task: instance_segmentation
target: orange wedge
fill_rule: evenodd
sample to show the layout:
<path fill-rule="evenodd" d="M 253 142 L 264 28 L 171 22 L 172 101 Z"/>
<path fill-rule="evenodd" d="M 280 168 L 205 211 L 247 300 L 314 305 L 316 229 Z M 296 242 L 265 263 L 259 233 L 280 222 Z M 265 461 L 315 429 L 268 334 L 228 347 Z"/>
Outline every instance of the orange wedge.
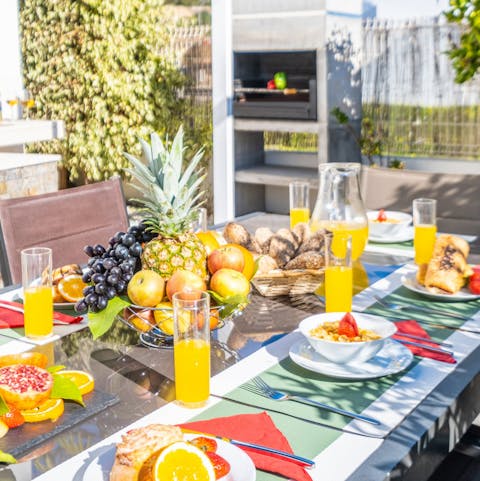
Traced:
<path fill-rule="evenodd" d="M 32 409 L 28 410 L 22 410 L 21 412 L 26 422 L 30 422 L 30 423 L 43 421 L 49 419 L 53 422 L 57 420 L 64 412 L 64 404 L 63 399 L 47 399 L 38 406 Z"/>
<path fill-rule="evenodd" d="M 203 451 L 196 447 L 186 442 L 176 442 L 164 449 L 160 454 L 156 461 L 153 473 L 155 481 L 189 481 L 193 480 L 200 481 L 215 481 L 215 472 L 212 464 Z"/>
<path fill-rule="evenodd" d="M 202 243 L 203 244 L 208 255 L 214 250 L 221 246 L 215 235 L 213 231 L 204 231 L 202 232 L 198 232 L 195 234 L 197 237 Z"/>
<path fill-rule="evenodd" d="M 86 394 L 90 392 L 94 389 L 94 379 L 92 375 L 87 372 L 78 370 L 64 370 L 57 372 L 57 374 L 67 378 L 73 382 L 79 389 L 79 390 L 82 395 Z"/>
<path fill-rule="evenodd" d="M 58 286 L 58 290 L 65 300 L 69 302 L 76 302 L 82 298 L 83 298 L 83 289 L 88 286 L 82 281 L 82 276 L 76 274 L 72 274 L 66 276 L 59 281 Z"/>

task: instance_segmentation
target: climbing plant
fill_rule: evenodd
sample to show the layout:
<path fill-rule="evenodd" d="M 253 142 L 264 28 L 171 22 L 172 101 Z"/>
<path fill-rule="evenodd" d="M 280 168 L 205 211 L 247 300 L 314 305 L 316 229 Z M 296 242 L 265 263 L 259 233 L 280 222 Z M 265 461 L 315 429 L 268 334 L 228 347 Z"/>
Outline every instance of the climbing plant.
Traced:
<path fill-rule="evenodd" d="M 452 44 L 452 48 L 447 52 L 451 60 L 456 73 L 455 80 L 459 83 L 463 83 L 471 79 L 480 69 L 480 0 L 450 0 L 450 8 L 444 12 L 445 16 L 449 22 L 457 24 L 462 27 L 462 33 L 458 42 Z"/>
<path fill-rule="evenodd" d="M 122 174 L 127 161 L 121 152 L 137 152 L 139 146 L 138 137 L 146 138 L 152 130 L 163 136 L 174 133 L 182 122 L 187 107 L 185 101 L 179 93 L 185 85 L 185 78 L 173 64 L 160 55 L 162 47 L 167 41 L 166 26 L 163 9 L 163 0 L 22 0 L 20 8 L 25 87 L 30 90 L 36 102 L 33 114 L 37 118 L 60 119 L 66 123 L 66 135 L 64 139 L 34 146 L 35 150 L 41 152 L 58 152 L 62 154 L 64 166 L 71 180 L 84 177 L 87 182 L 103 180 L 115 174 Z M 197 143 L 200 139 L 190 136 L 190 142 Z"/>

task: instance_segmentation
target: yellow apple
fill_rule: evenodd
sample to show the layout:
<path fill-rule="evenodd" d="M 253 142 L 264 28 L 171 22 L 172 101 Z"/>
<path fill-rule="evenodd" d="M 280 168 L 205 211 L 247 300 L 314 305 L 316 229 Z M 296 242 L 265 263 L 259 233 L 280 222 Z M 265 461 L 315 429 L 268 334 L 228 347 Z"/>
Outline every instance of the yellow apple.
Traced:
<path fill-rule="evenodd" d="M 220 295 L 221 297 L 226 298 L 237 295 L 243 296 L 247 296 L 250 291 L 250 284 L 246 277 L 242 273 L 232 269 L 222 268 L 214 273 L 210 281 L 210 289 Z"/>
<path fill-rule="evenodd" d="M 129 282 L 127 288 L 127 293 L 132 303 L 144 307 L 154 307 L 164 298 L 165 282 L 161 276 L 156 272 L 152 270 L 141 270 L 134 275 Z"/>

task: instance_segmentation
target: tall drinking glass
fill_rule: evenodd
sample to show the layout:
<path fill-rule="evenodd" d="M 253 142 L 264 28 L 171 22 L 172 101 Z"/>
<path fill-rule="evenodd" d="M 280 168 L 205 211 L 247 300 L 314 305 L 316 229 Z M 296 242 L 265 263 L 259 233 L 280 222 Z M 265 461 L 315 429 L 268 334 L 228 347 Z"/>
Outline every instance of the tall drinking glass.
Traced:
<path fill-rule="evenodd" d="M 437 229 L 436 222 L 436 200 L 434 199 L 423 198 L 413 199 L 413 212 L 414 234 L 415 263 L 419 265 L 422 264 L 428 264 L 431 259 L 435 242 Z"/>
<path fill-rule="evenodd" d="M 289 202 L 290 224 L 290 228 L 293 228 L 297 224 L 301 222 L 308 223 L 310 218 L 309 197 L 309 183 L 301 181 L 294 181 L 289 183 Z"/>
<path fill-rule="evenodd" d="M 325 235 L 325 308 L 326 312 L 349 312 L 352 308 L 353 284 L 352 255 L 352 236 L 347 234 L 330 233 Z"/>
<path fill-rule="evenodd" d="M 184 406 L 194 408 L 204 406 L 210 394 L 210 330 L 209 326 L 210 304 L 210 297 L 207 292 L 197 291 L 184 291 L 173 294 L 174 336 L 174 361 L 176 398 L 177 402 Z"/>
<path fill-rule="evenodd" d="M 24 294 L 24 321 L 25 335 L 30 338 L 39 339 L 47 337 L 51 335 L 53 331 L 53 306 L 52 283 L 52 249 L 43 247 L 36 247 L 32 248 L 21 250 L 22 281 Z"/>
<path fill-rule="evenodd" d="M 206 232 L 207 230 L 207 209 L 203 207 L 201 207 L 196 209 L 194 219 L 191 225 L 191 229 L 193 233 L 202 232 Z"/>

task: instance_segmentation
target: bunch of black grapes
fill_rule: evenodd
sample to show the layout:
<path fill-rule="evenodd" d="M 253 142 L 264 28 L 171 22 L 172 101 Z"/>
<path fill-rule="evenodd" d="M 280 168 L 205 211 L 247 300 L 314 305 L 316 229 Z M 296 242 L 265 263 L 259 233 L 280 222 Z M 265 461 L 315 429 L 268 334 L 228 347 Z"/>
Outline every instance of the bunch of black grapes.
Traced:
<path fill-rule="evenodd" d="M 142 251 L 142 243 L 150 241 L 155 235 L 145 230 L 145 225 L 141 222 L 139 225 L 130 227 L 126 233 L 118 231 L 110 240 L 107 248 L 99 244 L 85 246 L 84 251 L 90 258 L 87 264 L 87 268 L 83 275 L 83 282 L 90 284 L 83 291 L 84 297 L 75 304 L 76 311 L 82 313 L 87 311 L 98 312 L 105 308 L 109 300 L 118 295 L 126 293 L 128 283 L 135 273 L 142 268 L 140 258 Z"/>

